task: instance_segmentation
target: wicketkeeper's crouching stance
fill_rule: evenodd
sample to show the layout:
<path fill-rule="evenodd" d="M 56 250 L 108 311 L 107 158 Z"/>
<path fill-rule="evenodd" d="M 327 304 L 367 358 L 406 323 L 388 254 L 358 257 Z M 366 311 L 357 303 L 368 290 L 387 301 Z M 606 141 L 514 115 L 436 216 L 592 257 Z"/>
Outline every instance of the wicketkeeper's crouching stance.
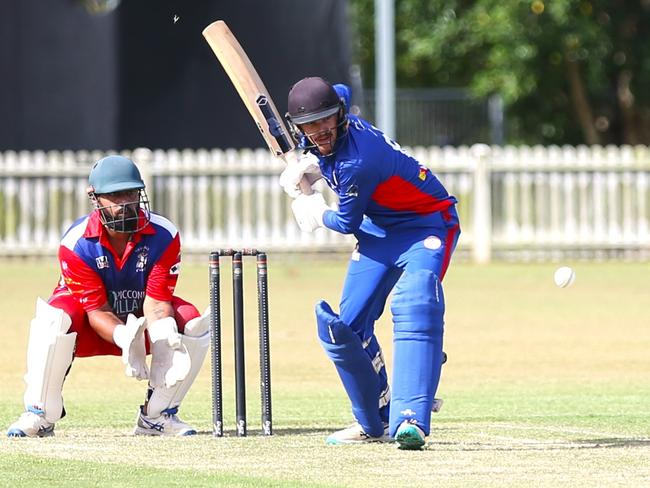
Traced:
<path fill-rule="evenodd" d="M 193 305 L 173 295 L 180 268 L 180 241 L 178 231 L 169 220 L 150 211 L 144 183 L 136 166 L 131 160 L 120 156 L 109 156 L 98 161 L 90 172 L 88 194 L 95 208 L 90 214 L 77 220 L 63 236 L 59 250 L 61 279 L 47 303 L 39 298 L 30 330 L 27 357 L 26 391 L 24 397 L 25 412 L 8 428 L 9 437 L 41 437 L 53 435 L 55 423 L 65 416 L 62 394 L 64 380 L 74 358 L 107 355 L 121 355 L 128 376 L 149 380 L 145 402 L 140 408 L 134 433 L 138 435 L 194 435 L 196 430 L 179 419 L 176 412 L 199 372 L 209 346 L 208 316 L 201 316 Z M 146 355 L 151 352 L 151 367 L 147 366 Z"/>

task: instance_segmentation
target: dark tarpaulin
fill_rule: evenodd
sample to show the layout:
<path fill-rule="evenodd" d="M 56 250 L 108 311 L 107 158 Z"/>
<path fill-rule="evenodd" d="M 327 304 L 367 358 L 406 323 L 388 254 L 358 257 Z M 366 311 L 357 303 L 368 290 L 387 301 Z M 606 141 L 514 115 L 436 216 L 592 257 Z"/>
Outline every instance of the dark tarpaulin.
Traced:
<path fill-rule="evenodd" d="M 335 82 L 349 82 L 350 47 L 345 0 L 204 1 L 124 0 L 114 12 L 92 17 L 78 2 L 66 1 L 10 0 L 0 21 L 0 61 L 2 68 L 0 79 L 0 150 L 13 149 L 130 149 L 141 146 L 159 148 L 263 147 L 264 143 L 235 90 L 200 33 L 213 20 L 224 19 L 246 50 L 282 113 L 286 110 L 286 94 L 292 83 L 304 76 L 319 74 Z"/>

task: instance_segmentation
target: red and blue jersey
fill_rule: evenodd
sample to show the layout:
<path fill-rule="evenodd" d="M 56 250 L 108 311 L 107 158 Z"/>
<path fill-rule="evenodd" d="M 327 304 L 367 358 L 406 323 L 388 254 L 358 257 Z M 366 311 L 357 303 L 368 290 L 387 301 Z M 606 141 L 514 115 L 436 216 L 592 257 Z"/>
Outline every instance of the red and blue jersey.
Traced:
<path fill-rule="evenodd" d="M 151 212 L 151 220 L 143 229 L 133 234 L 122 256 L 118 256 L 108 240 L 107 232 L 99 218 L 98 211 L 94 212 L 75 221 L 63 236 L 59 249 L 59 260 L 61 271 L 61 279 L 53 294 L 66 291 L 76 298 L 87 313 L 97 309 L 108 303 L 119 319 L 125 320 L 129 312 L 141 317 L 145 295 L 160 301 L 171 301 L 180 269 L 180 238 L 177 229 L 168 219 Z"/>
<path fill-rule="evenodd" d="M 440 217 L 433 215 L 445 210 L 456 203 L 456 199 L 449 194 L 437 177 L 378 129 L 359 117 L 348 115 L 349 122 L 347 132 L 337 143 L 337 150 L 332 156 L 323 157 L 316 151 L 323 176 L 330 187 L 339 197 L 339 211 L 326 211 L 323 220 L 326 227 L 344 234 L 356 233 L 365 217 L 374 225 L 387 230 L 418 228 L 437 225 Z"/>

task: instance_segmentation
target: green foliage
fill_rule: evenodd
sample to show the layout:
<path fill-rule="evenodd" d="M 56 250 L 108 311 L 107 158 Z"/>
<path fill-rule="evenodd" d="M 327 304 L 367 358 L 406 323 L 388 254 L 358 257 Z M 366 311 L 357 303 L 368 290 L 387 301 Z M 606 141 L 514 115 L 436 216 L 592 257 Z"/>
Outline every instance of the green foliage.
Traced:
<path fill-rule="evenodd" d="M 507 111 L 509 143 L 650 143 L 650 39 L 650 1 L 562 0 L 514 0 L 506 2 L 498 0 L 395 0 L 397 86 L 404 87 L 468 86 L 478 98 L 497 93 L 503 98 Z M 358 39 L 357 57 L 367 86 L 374 86 L 374 0 L 351 0 L 353 17 Z"/>

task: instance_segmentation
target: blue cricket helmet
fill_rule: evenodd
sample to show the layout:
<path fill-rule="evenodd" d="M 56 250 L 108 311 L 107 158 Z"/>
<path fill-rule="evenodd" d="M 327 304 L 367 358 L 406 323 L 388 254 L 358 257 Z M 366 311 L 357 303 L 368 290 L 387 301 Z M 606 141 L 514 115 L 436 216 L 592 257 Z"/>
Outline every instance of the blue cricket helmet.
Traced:
<path fill-rule="evenodd" d="M 104 194 L 127 190 L 144 189 L 145 185 L 139 170 L 133 161 L 123 156 L 117 155 L 109 155 L 97 161 L 92 168 L 89 177 L 89 183 L 93 188 L 95 194 Z"/>
<path fill-rule="evenodd" d="M 132 233 L 141 230 L 149 223 L 151 216 L 148 198 L 145 189 L 145 184 L 137 167 L 134 162 L 127 158 L 119 155 L 109 155 L 97 161 L 93 166 L 89 175 L 89 182 L 88 195 L 95 208 L 99 213 L 100 220 L 107 229 L 123 233 Z M 112 203 L 108 194 L 130 190 L 137 191 L 137 195 L 133 201 L 123 201 Z M 102 205 L 99 199 L 104 194 L 109 204 Z"/>

